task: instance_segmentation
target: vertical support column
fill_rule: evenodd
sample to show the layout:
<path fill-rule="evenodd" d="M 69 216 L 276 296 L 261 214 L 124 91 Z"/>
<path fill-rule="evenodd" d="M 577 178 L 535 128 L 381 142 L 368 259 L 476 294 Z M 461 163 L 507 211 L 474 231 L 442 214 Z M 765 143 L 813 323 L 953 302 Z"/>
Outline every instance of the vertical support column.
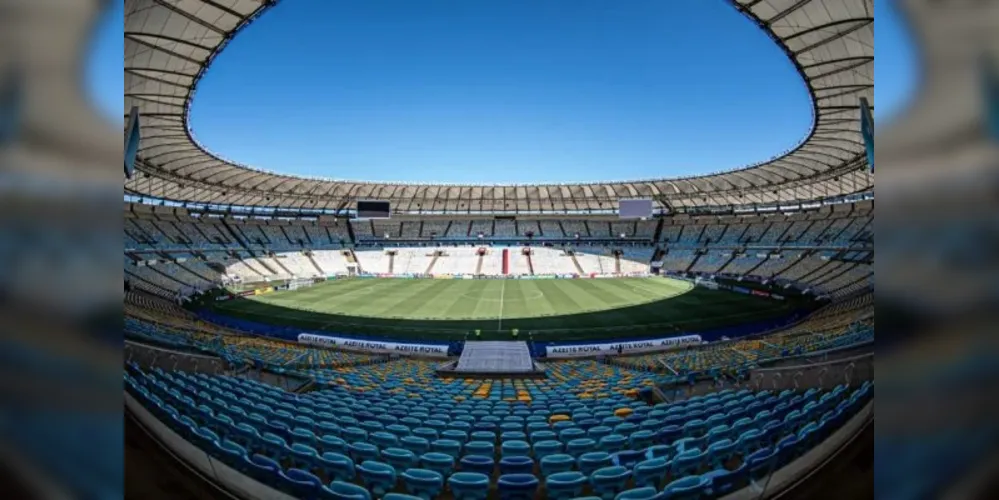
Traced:
<path fill-rule="evenodd" d="M 860 97 L 861 127 L 862 135 L 865 143 L 867 158 L 869 163 L 869 167 L 872 172 L 874 171 L 874 159 L 875 155 L 874 144 L 874 124 L 869 102 L 865 97 Z"/>
<path fill-rule="evenodd" d="M 6 74 L 0 75 L 0 147 L 14 142 L 22 125 L 23 99 L 23 91 L 20 73 L 12 69 Z"/>
<path fill-rule="evenodd" d="M 981 63 L 983 99 L 987 132 L 990 138 L 994 141 L 999 141 L 999 66 L 990 55 L 986 54 L 982 56 Z"/>

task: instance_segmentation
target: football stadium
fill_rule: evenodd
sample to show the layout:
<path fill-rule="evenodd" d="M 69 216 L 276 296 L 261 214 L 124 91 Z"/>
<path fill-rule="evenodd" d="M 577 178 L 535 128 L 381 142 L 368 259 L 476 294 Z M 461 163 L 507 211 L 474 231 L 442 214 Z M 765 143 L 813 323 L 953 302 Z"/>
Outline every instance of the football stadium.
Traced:
<path fill-rule="evenodd" d="M 792 148 L 765 161 L 708 174 L 624 181 L 499 184 L 365 181 L 362 170 L 330 179 L 273 172 L 228 160 L 194 138 L 189 111 L 202 78 L 231 41 L 253 35 L 256 20 L 278 15 L 286 2 L 251 0 L 125 0 L 124 67 L 126 113 L 123 224 L 124 252 L 125 408 L 128 432 L 139 433 L 164 460 L 163 474 L 202 487 L 206 498 L 275 499 L 625 499 L 802 498 L 872 480 L 840 465 L 873 452 L 874 330 L 873 0 L 716 0 L 774 47 L 808 92 L 809 132 Z"/>

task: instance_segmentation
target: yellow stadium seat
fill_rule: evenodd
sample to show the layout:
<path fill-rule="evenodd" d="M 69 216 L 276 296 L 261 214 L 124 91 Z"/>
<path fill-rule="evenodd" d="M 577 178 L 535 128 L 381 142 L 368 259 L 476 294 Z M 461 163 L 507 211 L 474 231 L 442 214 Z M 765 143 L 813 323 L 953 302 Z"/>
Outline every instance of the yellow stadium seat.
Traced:
<path fill-rule="evenodd" d="M 624 408 L 619 408 L 614 411 L 615 416 L 622 418 L 626 418 L 634 412 L 631 408 L 623 407 Z M 637 390 L 636 393 L 637 395 Z"/>

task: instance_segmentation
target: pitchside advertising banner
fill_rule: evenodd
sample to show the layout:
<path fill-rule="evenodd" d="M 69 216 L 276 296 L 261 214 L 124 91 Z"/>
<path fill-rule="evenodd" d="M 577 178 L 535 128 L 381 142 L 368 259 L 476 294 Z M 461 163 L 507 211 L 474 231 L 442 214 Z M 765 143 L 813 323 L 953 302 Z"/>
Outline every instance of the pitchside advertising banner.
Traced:
<path fill-rule="evenodd" d="M 326 347 L 338 347 L 349 349 L 376 352 L 385 352 L 421 356 L 447 356 L 448 345 L 442 345 L 398 343 L 375 341 L 369 341 L 312 334 L 300 333 L 297 338 L 298 343 Z"/>
<path fill-rule="evenodd" d="M 616 354 L 620 345 L 621 353 L 649 352 L 669 349 L 681 346 L 698 344 L 702 343 L 702 337 L 698 335 L 688 335 L 679 337 L 627 342 L 558 346 L 546 346 L 546 354 L 548 358 L 559 358 L 589 356 L 594 356 L 604 354 Z"/>

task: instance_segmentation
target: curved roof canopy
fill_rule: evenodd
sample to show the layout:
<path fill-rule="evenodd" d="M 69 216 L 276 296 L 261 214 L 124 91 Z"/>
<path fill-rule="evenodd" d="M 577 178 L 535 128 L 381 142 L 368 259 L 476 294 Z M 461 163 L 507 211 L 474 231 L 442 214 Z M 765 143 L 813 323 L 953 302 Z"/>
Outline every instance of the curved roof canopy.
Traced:
<path fill-rule="evenodd" d="M 868 171 L 860 129 L 859 96 L 873 102 L 874 63 L 873 0 L 730 0 L 733 6 L 766 32 L 793 62 L 807 87 L 813 103 L 813 127 L 807 138 L 796 148 L 766 162 L 730 171 L 697 177 L 601 183 L 545 185 L 443 185 L 369 182 L 310 178 L 273 173 L 236 163 L 208 150 L 195 139 L 189 127 L 189 110 L 199 79 L 230 40 L 277 2 L 273 0 L 125 0 L 124 49 L 125 110 L 137 105 L 141 115 L 142 132 L 136 176 L 125 183 L 125 193 L 187 202 L 291 208 L 343 209 L 352 206 L 357 199 L 389 199 L 398 211 L 451 211 L 456 212 L 604 210 L 614 208 L 619 198 L 654 198 L 660 205 L 680 208 L 800 202 L 872 189 L 874 176 Z"/>

